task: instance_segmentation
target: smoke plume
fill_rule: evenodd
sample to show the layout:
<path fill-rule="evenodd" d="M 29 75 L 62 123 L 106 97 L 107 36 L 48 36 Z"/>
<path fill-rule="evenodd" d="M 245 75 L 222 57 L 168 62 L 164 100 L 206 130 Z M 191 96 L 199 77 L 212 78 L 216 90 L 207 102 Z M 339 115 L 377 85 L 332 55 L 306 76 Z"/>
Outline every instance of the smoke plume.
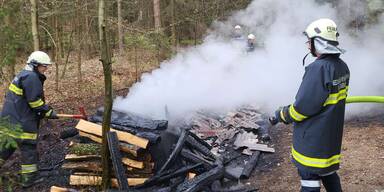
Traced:
<path fill-rule="evenodd" d="M 304 71 L 302 64 L 302 58 L 308 52 L 302 32 L 311 21 L 321 18 L 331 18 L 337 23 L 340 34 L 340 47 L 348 51 L 341 57 L 350 67 L 351 75 L 349 95 L 382 95 L 384 91 L 384 78 L 382 74 L 384 66 L 384 59 L 381 48 L 384 42 L 383 16 L 376 24 L 361 26 L 358 21 L 364 18 L 367 13 L 367 5 L 358 0 L 350 1 L 340 1 L 336 4 L 324 3 L 320 4 L 313 0 L 253 0 L 246 9 L 236 12 L 224 22 L 215 22 L 201 45 L 183 50 L 170 60 L 163 62 L 159 68 L 142 76 L 140 81 L 133 86 L 126 97 L 118 97 L 114 103 L 114 108 L 123 111 L 132 111 L 148 115 L 154 118 L 164 118 L 166 107 L 172 117 L 181 117 L 193 111 L 202 109 L 223 112 L 245 104 L 252 104 L 269 113 L 280 106 L 292 103 L 301 81 Z M 235 25 L 242 25 L 245 38 L 248 33 L 255 34 L 257 43 L 260 47 L 249 53 L 245 52 L 246 40 L 234 40 L 229 37 Z M 362 107 L 357 103 L 360 114 Z M 348 107 L 349 111 L 357 106 Z M 308 65 L 313 58 L 306 61 Z"/>

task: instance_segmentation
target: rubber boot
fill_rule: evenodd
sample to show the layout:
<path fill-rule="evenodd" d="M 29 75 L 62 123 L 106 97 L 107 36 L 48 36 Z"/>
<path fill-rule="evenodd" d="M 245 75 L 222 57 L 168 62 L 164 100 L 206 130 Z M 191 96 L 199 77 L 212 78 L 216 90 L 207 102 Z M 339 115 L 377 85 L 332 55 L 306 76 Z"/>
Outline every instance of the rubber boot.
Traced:
<path fill-rule="evenodd" d="M 32 172 L 34 173 L 21 174 L 21 184 L 23 188 L 28 188 L 43 181 L 44 179 L 41 177 L 40 176 L 38 172 Z"/>

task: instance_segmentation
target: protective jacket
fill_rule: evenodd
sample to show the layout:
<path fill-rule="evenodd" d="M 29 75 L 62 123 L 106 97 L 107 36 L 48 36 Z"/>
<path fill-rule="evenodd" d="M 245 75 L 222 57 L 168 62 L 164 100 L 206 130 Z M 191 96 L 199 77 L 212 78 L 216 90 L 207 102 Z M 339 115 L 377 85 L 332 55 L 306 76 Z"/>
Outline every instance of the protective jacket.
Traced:
<path fill-rule="evenodd" d="M 338 170 L 339 166 L 344 121 L 345 107 L 345 101 L 348 89 L 350 73 L 347 65 L 339 58 L 340 54 L 323 54 L 312 63 L 305 68 L 305 73 L 301 84 L 295 99 L 294 104 L 284 107 L 280 112 L 280 118 L 287 123 L 294 122 L 292 154 L 293 161 L 299 169 L 308 171 L 319 174 L 324 174 Z"/>
<path fill-rule="evenodd" d="M 45 104 L 44 99 L 43 84 L 46 79 L 44 75 L 39 73 L 35 71 L 27 67 L 19 73 L 13 80 L 6 95 L 2 113 L 1 116 L 4 117 L 8 117 L 12 124 L 19 124 L 23 127 L 24 134 L 20 136 L 20 139 L 27 139 L 36 140 L 37 136 L 37 132 L 39 121 L 41 118 L 50 116 L 53 110 L 49 106 Z"/>

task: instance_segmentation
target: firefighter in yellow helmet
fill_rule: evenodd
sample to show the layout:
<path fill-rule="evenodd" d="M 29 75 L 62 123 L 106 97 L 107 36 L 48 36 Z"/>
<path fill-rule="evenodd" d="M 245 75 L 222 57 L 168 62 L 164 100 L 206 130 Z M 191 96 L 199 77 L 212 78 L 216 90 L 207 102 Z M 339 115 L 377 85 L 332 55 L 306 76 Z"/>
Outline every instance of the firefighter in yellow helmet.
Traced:
<path fill-rule="evenodd" d="M 345 108 L 345 100 L 347 95 L 350 73 L 348 67 L 344 61 L 340 59 L 340 54 L 344 52 L 338 46 L 338 33 L 336 23 L 329 19 L 320 19 L 311 23 L 306 29 L 304 33 L 308 39 L 308 48 L 316 60 L 305 68 L 305 73 L 302 82 L 295 98 L 295 102 L 276 111 L 275 116 L 276 121 L 273 123 L 282 122 L 288 124 L 293 122 L 293 144 L 291 149 L 292 159 L 298 170 L 301 180 L 301 192 L 320 192 L 321 182 L 322 182 L 327 191 L 337 192 L 342 191 L 339 177 L 336 172 L 339 168 L 341 156 L 341 147 L 343 131 Z"/>
<path fill-rule="evenodd" d="M 39 177 L 37 164 L 39 160 L 38 153 L 36 148 L 38 135 L 38 129 L 41 118 L 57 118 L 56 114 L 51 107 L 46 104 L 44 98 L 43 84 L 46 79 L 44 73 L 52 63 L 50 57 L 45 53 L 41 51 L 35 51 L 28 57 L 27 64 L 23 70 L 13 79 L 6 94 L 1 117 L 6 118 L 12 126 L 18 125 L 22 127 L 23 133 L 20 135 L 10 135 L 18 141 L 18 145 L 21 151 L 21 183 L 23 187 L 28 187 L 43 180 Z M 5 161 L 12 155 L 16 148 L 9 148 L 0 151 L 0 161 Z"/>

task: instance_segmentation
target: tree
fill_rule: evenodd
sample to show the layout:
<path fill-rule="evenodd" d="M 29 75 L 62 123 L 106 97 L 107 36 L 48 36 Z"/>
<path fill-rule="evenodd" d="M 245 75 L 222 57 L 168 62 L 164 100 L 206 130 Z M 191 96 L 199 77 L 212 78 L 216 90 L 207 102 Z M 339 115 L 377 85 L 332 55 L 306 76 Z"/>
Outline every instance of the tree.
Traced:
<path fill-rule="evenodd" d="M 107 134 L 110 130 L 110 126 L 112 106 L 112 88 L 111 65 L 111 59 L 106 32 L 105 9 L 105 4 L 104 0 L 99 0 L 99 15 L 98 15 L 100 47 L 101 55 L 101 61 L 103 66 L 105 89 L 104 104 L 104 108 L 102 128 L 102 163 L 103 167 L 102 184 L 102 188 L 104 192 L 110 187 L 111 165 L 110 158 L 107 140 Z"/>
<path fill-rule="evenodd" d="M 119 51 L 120 57 L 123 53 L 123 38 L 122 25 L 122 21 L 121 4 L 121 0 L 117 0 L 118 18 L 118 37 Z"/>
<path fill-rule="evenodd" d="M 39 46 L 39 41 L 38 24 L 38 17 L 37 8 L 37 4 L 36 0 L 30 0 L 31 4 L 31 20 L 32 32 L 33 40 L 34 50 L 36 51 L 40 49 Z"/>
<path fill-rule="evenodd" d="M 162 31 L 161 30 L 161 25 L 160 8 L 160 0 L 153 0 L 153 4 L 154 16 L 154 22 L 155 30 L 158 32 Z"/>

